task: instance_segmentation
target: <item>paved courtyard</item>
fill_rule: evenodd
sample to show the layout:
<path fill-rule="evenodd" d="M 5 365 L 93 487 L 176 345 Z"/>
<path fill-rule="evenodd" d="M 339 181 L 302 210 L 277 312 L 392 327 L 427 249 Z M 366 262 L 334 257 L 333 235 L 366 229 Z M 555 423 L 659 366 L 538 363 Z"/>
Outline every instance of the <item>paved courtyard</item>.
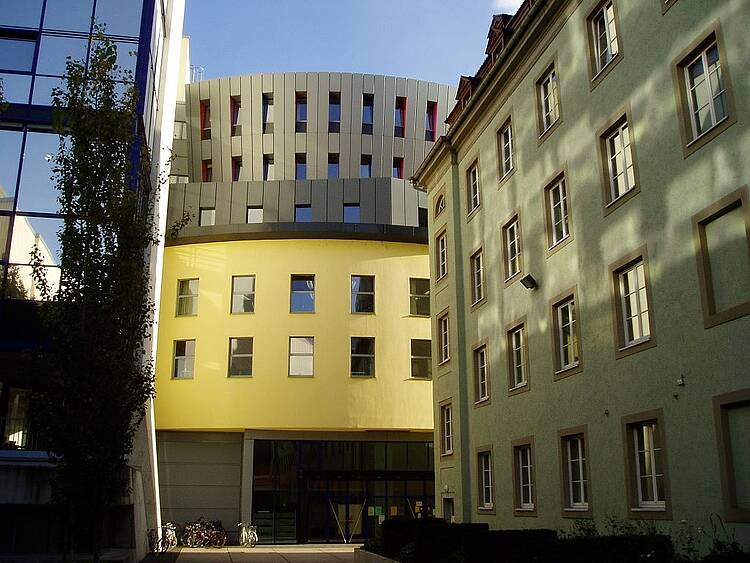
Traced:
<path fill-rule="evenodd" d="M 359 545 L 296 545 L 292 546 L 258 546 L 252 549 L 247 548 L 233 547 L 221 549 L 196 549 L 184 548 L 178 551 L 158 556 L 152 556 L 146 559 L 147 562 L 175 563 L 353 563 L 354 559 L 353 551 Z"/>

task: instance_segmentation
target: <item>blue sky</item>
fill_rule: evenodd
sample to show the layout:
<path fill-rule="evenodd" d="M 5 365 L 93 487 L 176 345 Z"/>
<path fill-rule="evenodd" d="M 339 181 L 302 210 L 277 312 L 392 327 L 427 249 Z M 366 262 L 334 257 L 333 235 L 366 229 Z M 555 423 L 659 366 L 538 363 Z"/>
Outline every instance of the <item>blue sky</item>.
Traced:
<path fill-rule="evenodd" d="M 482 62 L 492 13 L 514 13 L 521 0 L 187 0 L 184 32 L 191 37 L 191 63 L 205 67 L 205 78 L 264 72 L 299 71 L 334 71 L 394 75 L 457 85 L 459 75 L 474 73 Z"/>

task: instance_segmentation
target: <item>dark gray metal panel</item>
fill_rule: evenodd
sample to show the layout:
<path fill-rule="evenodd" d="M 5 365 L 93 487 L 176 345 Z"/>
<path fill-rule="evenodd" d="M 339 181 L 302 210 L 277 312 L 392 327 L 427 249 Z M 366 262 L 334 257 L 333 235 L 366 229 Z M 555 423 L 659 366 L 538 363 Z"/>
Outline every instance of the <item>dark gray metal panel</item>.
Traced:
<path fill-rule="evenodd" d="M 410 139 L 416 138 L 418 132 L 424 128 L 424 120 L 425 106 L 419 104 L 418 95 L 417 81 L 413 79 L 408 79 L 406 84 L 407 88 L 406 123 L 405 138 Z M 420 122 L 421 115 L 421 124 Z"/>
<path fill-rule="evenodd" d="M 262 180 L 263 156 L 263 144 L 262 142 L 264 135 L 260 134 L 253 134 L 251 139 L 252 141 L 252 174 L 247 177 L 255 181 Z"/>
<path fill-rule="evenodd" d="M 283 170 L 278 168 L 279 164 L 275 163 L 275 174 L 277 174 L 276 179 L 285 180 L 295 180 L 295 155 L 297 142 L 296 138 L 297 134 L 293 133 L 285 133 L 283 145 L 284 149 Z M 282 173 L 278 175 L 277 170 Z"/>
<path fill-rule="evenodd" d="M 327 162 L 329 150 L 329 133 L 318 133 L 317 138 L 317 143 L 316 147 L 317 153 L 317 158 L 316 160 L 317 170 L 310 172 L 309 177 L 316 179 L 327 179 Z"/>
<path fill-rule="evenodd" d="M 340 75 L 341 109 L 341 133 L 352 133 L 352 112 L 354 104 L 352 90 L 352 74 L 348 73 L 343 73 Z"/>
<path fill-rule="evenodd" d="M 262 103 L 263 83 L 261 75 L 253 75 L 250 81 L 251 88 L 249 101 L 251 106 L 250 114 L 251 132 L 254 135 L 260 135 L 262 132 Z M 243 105 L 243 112 L 245 109 Z"/>
<path fill-rule="evenodd" d="M 417 143 L 423 144 L 425 141 L 425 133 L 426 111 L 428 98 L 429 84 L 425 82 L 417 82 L 417 94 L 416 99 L 417 113 L 415 123 L 415 131 L 414 138 Z M 419 162 L 421 165 L 421 160 Z"/>
<path fill-rule="evenodd" d="M 363 92 L 368 93 L 374 93 L 375 89 L 375 75 L 365 74 L 363 77 Z"/>
<path fill-rule="evenodd" d="M 339 135 L 339 176 L 345 178 L 358 176 L 358 164 L 356 168 L 352 168 L 351 165 L 352 158 L 351 151 L 351 134 L 347 133 L 343 133 Z"/>
<path fill-rule="evenodd" d="M 308 73 L 306 79 L 308 103 L 308 117 L 307 132 L 314 134 L 318 131 L 319 113 L 318 108 L 324 106 L 327 111 L 328 98 L 319 96 L 318 74 L 314 73 Z M 327 121 L 321 123 L 327 123 Z"/>
<path fill-rule="evenodd" d="M 232 182 L 222 182 L 216 184 L 216 195 L 215 204 L 216 214 L 215 221 L 217 225 L 229 224 L 231 215 L 232 191 Z"/>
<path fill-rule="evenodd" d="M 383 154 L 383 137 L 366 136 L 362 136 L 364 140 L 366 138 L 371 138 L 371 149 L 373 168 L 373 175 L 377 177 L 388 177 L 392 174 L 390 163 L 385 161 Z"/>
<path fill-rule="evenodd" d="M 385 76 L 385 93 L 382 102 L 383 106 L 382 107 L 383 125 L 380 134 L 384 135 L 384 137 L 393 137 L 394 129 L 395 98 L 396 96 L 396 78 Z M 377 128 L 374 132 L 378 135 Z"/>
<path fill-rule="evenodd" d="M 185 188 L 186 184 L 173 183 L 169 185 L 169 189 L 167 215 L 167 221 L 166 219 L 167 228 L 182 218 L 184 206 Z"/>
<path fill-rule="evenodd" d="M 289 72 L 284 73 L 284 133 L 294 133 L 295 129 L 295 112 L 296 108 L 295 101 L 296 90 L 295 79 L 295 73 Z"/>
<path fill-rule="evenodd" d="M 317 180 L 312 182 L 311 192 L 312 221 L 317 222 L 322 222 L 327 221 L 327 191 L 328 186 L 326 181 Z"/>
<path fill-rule="evenodd" d="M 215 206 L 216 196 L 216 183 L 213 182 L 209 183 L 204 183 L 200 184 L 200 201 L 199 206 L 202 208 L 209 208 Z"/>
<path fill-rule="evenodd" d="M 185 200 L 184 209 L 192 215 L 197 225 L 197 217 L 199 212 L 200 202 L 201 183 L 187 183 L 185 190 Z"/>
<path fill-rule="evenodd" d="M 279 195 L 279 201 L 278 218 L 280 222 L 290 222 L 294 221 L 295 189 L 295 181 L 291 180 L 284 180 L 280 182 Z"/>
<path fill-rule="evenodd" d="M 395 179 L 390 179 L 392 219 L 392 224 L 397 225 L 405 225 L 405 212 L 404 189 L 404 184 L 403 180 Z"/>
<path fill-rule="evenodd" d="M 192 181 L 201 181 L 201 138 L 199 130 L 200 124 L 200 101 L 198 84 L 188 86 L 187 108 L 189 117 L 189 132 L 191 152 L 190 156 L 192 159 L 192 167 L 190 177 Z"/>
<path fill-rule="evenodd" d="M 284 73 L 275 73 L 272 75 L 273 83 L 274 105 L 274 134 L 284 133 L 285 125 L 285 96 Z"/>
<path fill-rule="evenodd" d="M 361 154 L 373 154 L 373 137 L 370 135 L 360 135 L 354 134 L 352 137 L 352 142 L 354 146 L 356 136 L 361 142 Z M 373 162 L 373 177 L 381 175 L 378 170 L 374 166 Z"/>
<path fill-rule="evenodd" d="M 330 91 L 341 91 L 341 73 L 335 72 L 331 72 L 329 75 L 329 85 Z"/>
<path fill-rule="evenodd" d="M 311 204 L 311 180 L 303 180 L 295 182 L 295 204 L 307 205 Z"/>
<path fill-rule="evenodd" d="M 360 180 L 356 179 L 347 178 L 343 180 L 344 184 L 344 200 L 344 204 L 356 204 L 360 202 L 359 185 L 359 181 Z"/>
<path fill-rule="evenodd" d="M 396 77 L 396 90 L 395 95 L 401 97 L 407 96 L 407 79 L 400 77 Z"/>
<path fill-rule="evenodd" d="M 376 208 L 376 213 L 375 222 L 381 224 L 392 224 L 391 205 L 391 182 L 389 178 L 376 178 L 375 192 Z"/>
<path fill-rule="evenodd" d="M 333 179 L 327 181 L 328 191 L 327 197 L 328 215 L 328 222 L 339 222 L 343 221 L 343 180 L 339 179 Z M 313 190 L 316 190 L 315 186 L 316 182 L 313 182 Z"/>
<path fill-rule="evenodd" d="M 279 217 L 279 181 L 268 181 L 263 183 L 263 222 L 277 222 Z"/>
<path fill-rule="evenodd" d="M 231 185 L 231 199 L 230 222 L 233 224 L 241 224 L 246 223 L 246 212 L 248 197 L 248 183 L 244 182 L 233 182 Z"/>
<path fill-rule="evenodd" d="M 329 89 L 329 73 L 325 72 L 323 73 L 316 73 L 317 79 L 317 98 L 319 102 L 317 106 L 317 126 L 316 133 L 327 133 L 328 129 L 328 107 L 329 91 L 339 91 L 334 89 Z M 309 76 L 308 78 L 308 84 L 311 84 Z"/>
<path fill-rule="evenodd" d="M 438 123 L 439 129 L 438 131 L 440 135 L 444 135 L 447 131 L 447 125 L 445 121 L 452 107 L 455 103 L 455 93 L 449 94 L 449 90 L 445 85 L 440 85 L 438 89 L 439 90 L 438 107 Z"/>
<path fill-rule="evenodd" d="M 376 179 L 373 178 L 360 179 L 360 221 L 363 223 L 376 223 Z"/>
<path fill-rule="evenodd" d="M 247 184 L 247 196 L 245 202 L 246 206 L 263 206 L 263 181 L 254 181 Z M 246 215 L 244 221 L 242 222 L 246 222 Z"/>
<path fill-rule="evenodd" d="M 409 226 L 418 226 L 417 196 L 417 190 L 415 190 L 407 180 L 395 180 L 404 184 L 405 202 L 405 224 Z"/>
<path fill-rule="evenodd" d="M 404 178 L 407 179 L 412 176 L 415 169 L 414 164 L 414 147 L 415 141 L 411 138 L 403 139 L 404 170 Z"/>

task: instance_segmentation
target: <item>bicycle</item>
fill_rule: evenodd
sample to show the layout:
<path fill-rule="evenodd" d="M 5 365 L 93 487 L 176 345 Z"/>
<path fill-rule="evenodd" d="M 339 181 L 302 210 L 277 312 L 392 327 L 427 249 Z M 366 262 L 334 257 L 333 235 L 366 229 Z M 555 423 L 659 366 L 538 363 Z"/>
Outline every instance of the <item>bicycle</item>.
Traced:
<path fill-rule="evenodd" d="M 155 529 L 148 530 L 149 547 L 152 553 L 164 553 L 177 547 L 177 525 L 171 522 L 166 522 L 161 528 L 161 538 Z"/>
<path fill-rule="evenodd" d="M 241 546 L 245 547 L 249 546 L 249 547 L 253 548 L 257 545 L 258 541 L 257 527 L 243 522 L 239 522 L 238 527 L 240 528 L 239 537 L 239 542 Z"/>
<path fill-rule="evenodd" d="M 197 521 L 189 522 L 185 524 L 182 536 L 182 543 L 188 547 L 212 547 L 219 548 L 225 546 L 227 535 L 225 530 L 219 521 L 207 521 L 201 516 Z"/>

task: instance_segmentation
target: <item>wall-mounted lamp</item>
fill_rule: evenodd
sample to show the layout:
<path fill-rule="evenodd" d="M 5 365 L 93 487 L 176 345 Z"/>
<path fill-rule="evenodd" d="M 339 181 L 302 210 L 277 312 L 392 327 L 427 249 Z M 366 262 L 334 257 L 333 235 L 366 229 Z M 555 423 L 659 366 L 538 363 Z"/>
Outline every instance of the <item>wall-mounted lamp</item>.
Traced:
<path fill-rule="evenodd" d="M 521 284 L 527 289 L 531 290 L 536 289 L 538 285 L 537 282 L 533 276 L 529 274 L 520 279 Z"/>

